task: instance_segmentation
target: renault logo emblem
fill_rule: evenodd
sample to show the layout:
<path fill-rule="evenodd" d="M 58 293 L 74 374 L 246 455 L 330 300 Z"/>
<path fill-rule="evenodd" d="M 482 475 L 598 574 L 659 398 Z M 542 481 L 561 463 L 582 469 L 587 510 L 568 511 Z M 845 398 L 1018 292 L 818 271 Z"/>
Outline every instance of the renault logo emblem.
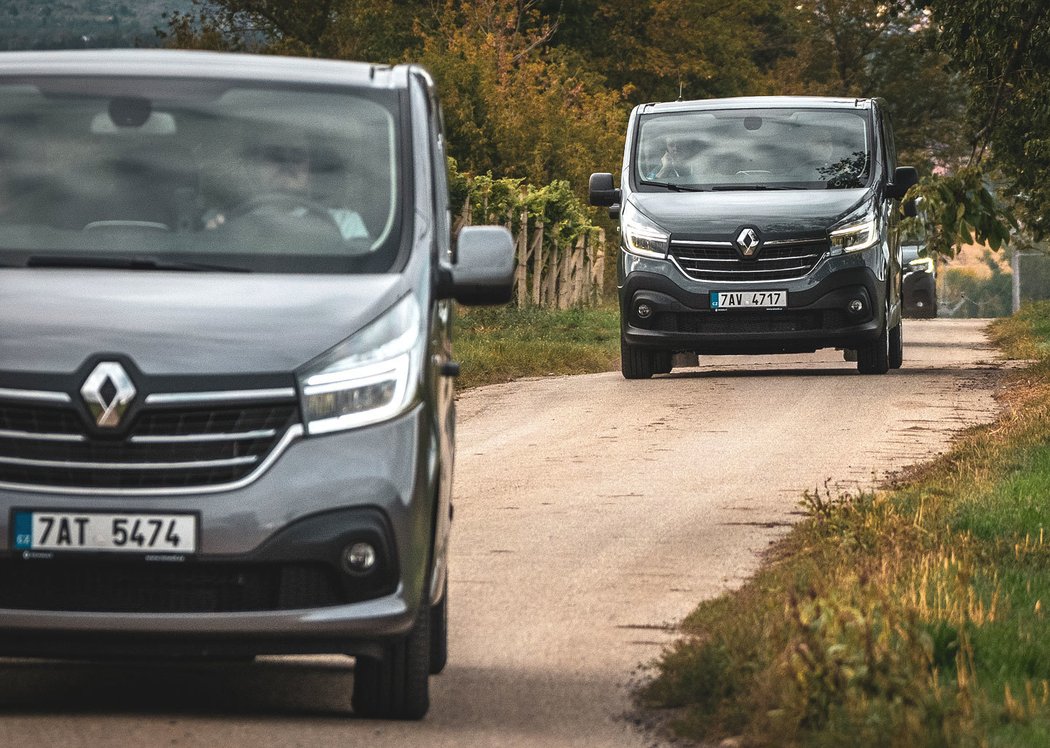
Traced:
<path fill-rule="evenodd" d="M 748 227 L 741 230 L 736 239 L 736 244 L 744 257 L 749 258 L 754 257 L 759 247 L 761 242 L 757 234 L 754 229 Z"/>
<path fill-rule="evenodd" d="M 92 371 L 86 379 L 80 391 L 82 397 L 97 425 L 103 428 L 114 428 L 119 426 L 123 416 L 136 394 L 136 390 L 131 380 L 122 366 L 115 362 L 101 362 Z"/>

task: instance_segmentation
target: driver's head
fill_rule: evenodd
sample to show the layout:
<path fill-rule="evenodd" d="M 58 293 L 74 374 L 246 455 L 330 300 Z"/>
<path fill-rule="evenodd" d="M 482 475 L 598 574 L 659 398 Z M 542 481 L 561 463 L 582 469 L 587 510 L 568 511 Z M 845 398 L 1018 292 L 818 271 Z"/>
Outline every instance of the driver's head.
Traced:
<path fill-rule="evenodd" d="M 268 140 L 258 145 L 254 150 L 256 170 L 260 181 L 259 188 L 265 191 L 283 191 L 299 193 L 307 191 L 309 182 L 309 151 L 305 143 L 293 139 L 286 141 Z"/>

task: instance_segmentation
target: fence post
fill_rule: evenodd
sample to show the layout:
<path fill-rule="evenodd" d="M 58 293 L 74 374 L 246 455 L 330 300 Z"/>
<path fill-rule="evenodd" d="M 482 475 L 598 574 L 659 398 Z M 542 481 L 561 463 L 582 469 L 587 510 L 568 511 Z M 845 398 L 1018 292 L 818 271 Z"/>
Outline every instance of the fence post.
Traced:
<path fill-rule="evenodd" d="M 542 304 L 546 307 L 557 307 L 558 300 L 557 296 L 558 278 L 560 266 L 561 247 L 557 244 L 557 236 L 555 232 L 549 245 L 550 249 L 545 264 L 546 276 L 543 283 Z"/>
<path fill-rule="evenodd" d="M 571 268 L 572 284 L 571 300 L 573 305 L 580 305 L 585 302 L 584 291 L 584 259 L 586 248 L 586 233 L 580 235 L 577 239 L 573 253 L 572 264 Z"/>
<path fill-rule="evenodd" d="M 606 238 L 604 229 L 598 228 L 598 240 L 594 258 L 592 276 L 597 293 L 600 298 L 604 293 L 604 270 L 606 251 Z"/>
<path fill-rule="evenodd" d="M 581 263 L 579 271 L 581 290 L 581 298 L 585 303 L 590 304 L 592 300 L 591 295 L 592 282 L 591 271 L 593 264 L 591 245 L 592 247 L 591 232 L 589 231 L 583 234 L 584 247 L 581 257 Z"/>
<path fill-rule="evenodd" d="M 517 237 L 517 265 L 515 275 L 517 306 L 520 308 L 525 306 L 528 291 L 527 282 L 528 240 L 528 215 L 527 208 L 523 206 L 521 210 L 519 231 Z"/>
<path fill-rule="evenodd" d="M 535 306 L 540 306 L 541 302 L 541 285 L 543 265 L 543 244 L 544 224 L 542 218 L 536 220 L 532 244 L 533 273 L 532 284 L 532 301 Z"/>
<path fill-rule="evenodd" d="M 574 265 L 574 244 L 568 244 L 560 250 L 558 282 L 557 304 L 559 309 L 567 309 L 572 305 L 574 300 L 572 296 L 573 292 L 572 272 Z"/>

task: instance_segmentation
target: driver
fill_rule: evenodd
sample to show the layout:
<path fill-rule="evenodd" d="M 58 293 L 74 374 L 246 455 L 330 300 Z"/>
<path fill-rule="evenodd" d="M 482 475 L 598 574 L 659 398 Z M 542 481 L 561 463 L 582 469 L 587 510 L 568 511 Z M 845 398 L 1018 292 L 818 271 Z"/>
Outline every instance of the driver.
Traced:
<path fill-rule="evenodd" d="M 278 214 L 283 217 L 304 218 L 323 210 L 337 227 L 344 240 L 369 239 L 366 226 L 358 213 L 349 209 L 317 206 L 310 196 L 310 157 L 308 147 L 303 143 L 285 144 L 266 143 L 251 150 L 254 194 L 247 199 L 242 210 L 227 211 L 216 209 L 208 211 L 202 219 L 204 229 L 216 229 L 240 215 L 263 214 Z"/>

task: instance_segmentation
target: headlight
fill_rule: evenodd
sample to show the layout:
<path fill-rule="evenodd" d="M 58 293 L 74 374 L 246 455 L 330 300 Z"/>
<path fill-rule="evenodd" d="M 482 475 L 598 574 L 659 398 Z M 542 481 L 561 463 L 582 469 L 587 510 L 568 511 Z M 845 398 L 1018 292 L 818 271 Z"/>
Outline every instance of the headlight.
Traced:
<path fill-rule="evenodd" d="M 933 258 L 923 257 L 912 259 L 908 264 L 909 270 L 911 272 L 920 272 L 933 273 L 934 267 Z"/>
<path fill-rule="evenodd" d="M 669 242 L 669 233 L 662 229 L 642 214 L 629 202 L 629 201 L 625 203 L 621 218 L 621 229 L 628 250 L 638 255 L 663 259 L 666 258 Z"/>
<path fill-rule="evenodd" d="M 830 236 L 832 250 L 838 253 L 845 252 L 857 252 L 870 248 L 878 242 L 877 220 L 874 214 L 869 214 L 859 221 L 853 222 L 831 231 Z"/>
<path fill-rule="evenodd" d="M 317 434 L 357 427 L 386 420 L 403 412 L 415 399 L 420 353 L 417 343 L 422 335 L 422 315 L 417 299 L 410 293 L 360 331 L 305 366 L 299 374 L 307 434 Z"/>

